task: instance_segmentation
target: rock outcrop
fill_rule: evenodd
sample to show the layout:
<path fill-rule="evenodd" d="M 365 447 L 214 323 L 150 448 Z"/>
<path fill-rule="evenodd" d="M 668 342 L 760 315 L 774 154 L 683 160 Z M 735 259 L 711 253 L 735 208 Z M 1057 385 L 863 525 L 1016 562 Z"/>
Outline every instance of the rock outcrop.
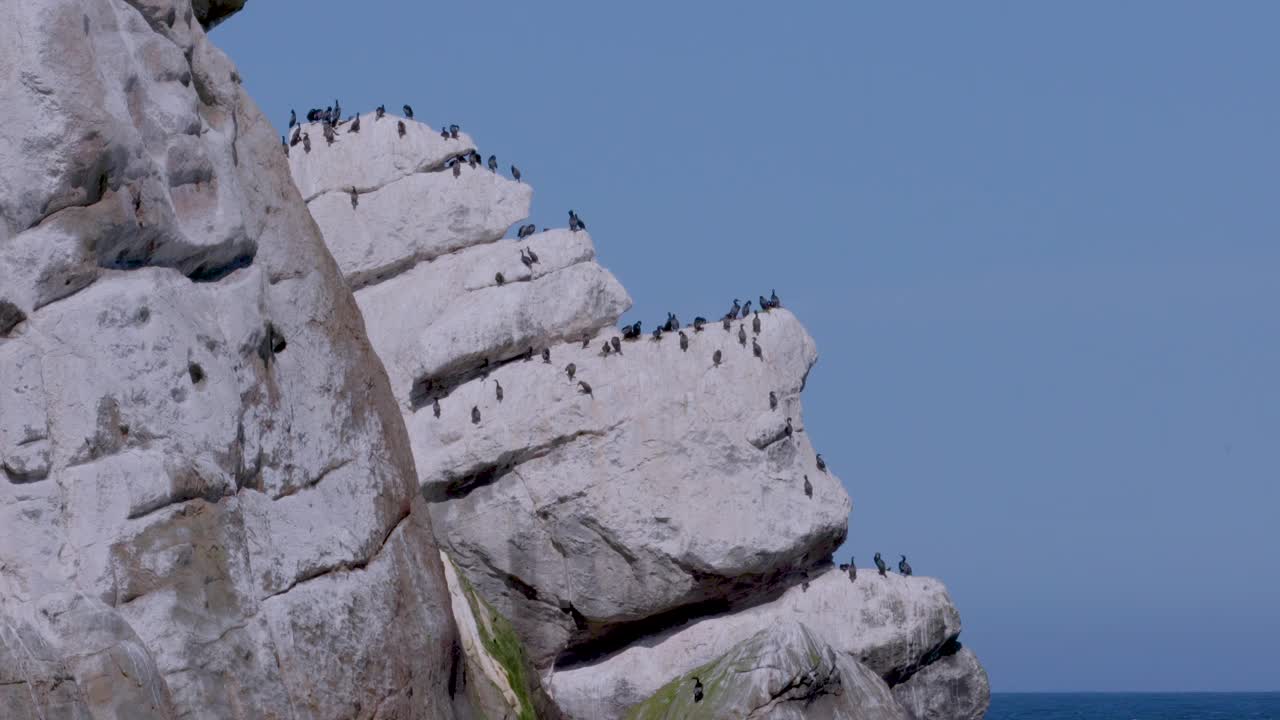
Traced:
<path fill-rule="evenodd" d="M 362 316 L 290 177 L 277 135 L 243 91 L 235 68 L 203 32 L 242 3 L 177 0 L 43 0 L 8 4 L 0 34 L 0 348 L 0 707 L 6 717 L 306 718 L 449 717 L 466 709 L 449 691 L 461 666 L 445 582 L 404 427 L 386 375 L 368 343 Z"/>

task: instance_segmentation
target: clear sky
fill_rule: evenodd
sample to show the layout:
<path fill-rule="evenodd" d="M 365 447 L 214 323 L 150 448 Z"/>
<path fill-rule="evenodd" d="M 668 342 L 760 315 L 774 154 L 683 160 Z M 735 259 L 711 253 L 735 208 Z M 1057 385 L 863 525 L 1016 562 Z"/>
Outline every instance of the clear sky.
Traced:
<path fill-rule="evenodd" d="M 532 222 L 565 225 L 570 206 L 589 224 L 600 257 L 636 299 L 628 320 L 722 315 L 734 296 L 751 299 L 774 288 L 814 335 L 821 355 L 805 394 L 805 426 L 855 500 L 846 555 L 908 554 L 917 572 L 944 578 L 965 619 L 963 639 L 984 660 L 995 690 L 1280 690 L 1280 137 L 1280 3 L 997 3 L 695 2 L 252 2 L 212 35 L 238 64 L 249 90 L 282 131 L 289 112 L 341 100 L 345 113 L 410 102 L 428 124 L 459 123 L 506 166 L 514 161 L 536 189 Z"/>

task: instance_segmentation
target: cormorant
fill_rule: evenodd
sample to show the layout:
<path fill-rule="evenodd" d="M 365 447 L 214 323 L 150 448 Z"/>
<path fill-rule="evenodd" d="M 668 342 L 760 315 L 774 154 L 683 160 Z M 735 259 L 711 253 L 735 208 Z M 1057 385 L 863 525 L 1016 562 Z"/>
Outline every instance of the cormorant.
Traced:
<path fill-rule="evenodd" d="M 777 399 L 776 395 L 774 391 L 770 391 L 768 396 L 769 402 L 770 410 L 776 410 L 777 404 Z"/>
<path fill-rule="evenodd" d="M 655 328 L 652 332 L 652 341 L 660 341 L 662 337 L 663 331 L 661 326 Z"/>
<path fill-rule="evenodd" d="M 581 394 L 586 394 L 593 397 L 592 389 L 590 385 L 584 381 L 578 381 L 579 386 Z"/>
<path fill-rule="evenodd" d="M 740 323 L 738 337 L 740 344 L 744 347 L 746 346 L 747 334 L 746 336 L 744 325 Z"/>
<path fill-rule="evenodd" d="M 499 381 L 495 378 L 495 387 L 496 385 L 495 393 L 496 399 L 500 404 L 503 400 L 504 394 L 503 389 Z"/>
<path fill-rule="evenodd" d="M 471 413 L 471 419 L 473 424 L 479 424 L 481 420 L 481 415 L 478 406 L 473 406 Z"/>
<path fill-rule="evenodd" d="M 458 135 L 460 130 L 459 126 L 455 124 L 451 124 L 449 127 L 450 135 L 451 139 L 458 139 Z"/>
<path fill-rule="evenodd" d="M 753 354 L 756 357 L 761 360 L 763 360 L 762 355 L 762 349 L 755 338 L 752 338 Z"/>
<path fill-rule="evenodd" d="M 541 355 L 544 364 L 550 364 L 551 360 L 551 354 L 549 348 L 543 348 Z"/>
<path fill-rule="evenodd" d="M 721 363 L 722 357 L 722 351 L 717 349 L 713 354 L 713 363 L 714 367 L 719 367 Z"/>
<path fill-rule="evenodd" d="M 818 469 L 823 472 L 827 472 L 827 466 L 820 453 L 816 454 L 816 464 Z"/>
<path fill-rule="evenodd" d="M 882 558 L 880 553 L 876 552 L 874 556 L 874 562 L 879 574 L 882 576 L 886 576 L 887 567 Z"/>
<path fill-rule="evenodd" d="M 703 685 L 698 677 L 694 676 L 693 678 L 694 682 L 694 693 L 693 695 L 695 703 L 700 702 L 704 696 Z"/>
<path fill-rule="evenodd" d="M 354 211 L 358 205 L 358 194 L 355 186 L 352 186 L 350 193 L 350 200 Z"/>
<path fill-rule="evenodd" d="M 781 307 L 781 304 L 776 292 L 771 289 L 770 307 L 775 308 Z"/>
<path fill-rule="evenodd" d="M 401 120 L 397 120 L 397 131 L 399 137 L 404 137 L 406 133 L 406 128 L 405 123 Z"/>
<path fill-rule="evenodd" d="M 460 176 L 460 172 L 461 163 L 455 159 L 453 166 L 453 175 L 456 179 Z"/>
<path fill-rule="evenodd" d="M 664 323 L 663 328 L 665 332 L 670 332 L 675 331 L 677 327 L 674 320 L 674 315 L 668 311 L 667 315 L 667 319 Z"/>
<path fill-rule="evenodd" d="M 288 143 L 285 135 L 281 135 L 281 144 L 285 155 L 288 156 L 290 147 Z"/>
<path fill-rule="evenodd" d="M 335 140 L 335 133 L 332 125 L 327 124 L 323 126 L 323 134 L 327 144 L 331 145 Z"/>
<path fill-rule="evenodd" d="M 385 114 L 385 105 L 379 105 L 375 110 L 375 121 L 382 119 Z"/>
<path fill-rule="evenodd" d="M 791 438 L 794 432 L 792 424 L 792 418 L 788 417 L 786 420 L 786 424 L 784 429 L 784 433 L 787 438 Z"/>
<path fill-rule="evenodd" d="M 733 301 L 733 305 L 729 312 L 728 311 L 727 317 L 731 319 L 736 319 L 741 307 L 738 299 L 735 298 Z"/>
<path fill-rule="evenodd" d="M 301 125 L 295 128 L 294 132 L 290 141 L 290 146 L 296 145 L 301 142 L 302 132 Z"/>
<path fill-rule="evenodd" d="M 335 103 L 333 108 L 332 119 L 332 123 L 336 124 L 340 123 L 341 119 L 341 108 L 339 100 L 335 99 Z"/>
<path fill-rule="evenodd" d="M 811 483 L 806 474 L 804 477 L 804 492 L 807 497 L 811 498 L 813 493 L 813 488 Z"/>
<path fill-rule="evenodd" d="M 582 348 L 585 349 L 589 346 L 590 338 L 590 334 L 584 331 L 582 338 Z"/>
<path fill-rule="evenodd" d="M 769 302 L 765 299 L 763 295 L 758 296 L 759 304 L 760 309 L 767 312 L 770 308 Z"/>
<path fill-rule="evenodd" d="M 350 133 L 358 133 L 360 128 L 360 116 L 358 113 L 354 118 L 352 123 L 347 132 Z"/>
<path fill-rule="evenodd" d="M 912 569 L 910 565 L 907 561 L 905 555 L 900 555 L 901 558 L 898 567 L 900 573 L 905 576 L 912 576 Z"/>
<path fill-rule="evenodd" d="M 496 155 L 491 154 L 488 159 L 487 165 L 491 172 L 496 173 L 498 166 Z"/>
<path fill-rule="evenodd" d="M 576 365 L 571 362 L 566 366 L 565 371 L 567 375 L 569 380 L 572 382 L 576 373 Z"/>
<path fill-rule="evenodd" d="M 311 150 L 311 144 L 308 133 L 303 133 L 302 139 L 305 153 L 309 153 Z"/>
<path fill-rule="evenodd" d="M 610 342 L 607 340 L 603 342 L 601 354 L 602 356 L 606 357 L 610 354 L 611 350 Z"/>
<path fill-rule="evenodd" d="M 291 108 L 289 121 L 288 128 L 293 128 L 297 123 L 296 116 L 296 112 Z"/>
<path fill-rule="evenodd" d="M 314 108 L 309 110 L 306 116 L 307 122 L 315 122 L 318 116 L 319 110 Z"/>
<path fill-rule="evenodd" d="M 530 362 L 533 358 L 533 346 L 529 346 L 523 356 L 523 362 Z"/>
<path fill-rule="evenodd" d="M 515 165 L 511 165 L 511 174 L 513 178 L 519 182 L 521 181 L 521 173 L 519 169 Z"/>
<path fill-rule="evenodd" d="M 529 247 L 527 251 L 530 258 L 534 263 L 538 263 L 539 259 L 532 247 Z M 530 234 L 533 234 L 533 226 L 530 226 Z"/>
<path fill-rule="evenodd" d="M 442 138 L 446 140 L 450 139 L 448 129 L 445 127 L 443 125 L 440 134 Z"/>
<path fill-rule="evenodd" d="M 750 313 L 751 301 L 747 300 L 743 306 L 741 312 L 741 317 L 745 319 Z"/>
<path fill-rule="evenodd" d="M 680 342 L 680 346 L 681 350 L 687 352 L 688 346 L 688 338 L 684 331 L 679 331 Z"/>
<path fill-rule="evenodd" d="M 618 337 L 614 335 L 610 341 L 612 347 L 615 352 L 620 355 L 622 354 L 621 343 Z"/>
<path fill-rule="evenodd" d="M 633 330 L 633 338 L 638 339 L 642 333 L 641 328 L 641 321 L 637 320 L 632 326 Z"/>
<path fill-rule="evenodd" d="M 856 581 L 857 574 L 857 570 L 855 562 L 855 559 L 852 555 L 850 561 L 848 568 L 848 572 L 850 581 Z"/>
<path fill-rule="evenodd" d="M 761 322 L 758 315 L 760 314 L 756 311 L 753 315 L 753 330 L 754 334 L 760 334 L 761 330 Z"/>
<path fill-rule="evenodd" d="M 706 321 L 706 319 L 700 316 L 696 316 L 693 325 L 695 332 L 701 332 Z"/>
<path fill-rule="evenodd" d="M 723 319 L 722 322 L 723 327 L 726 332 L 731 330 L 731 321 L 732 319 L 730 315 L 726 314 Z"/>
<path fill-rule="evenodd" d="M 433 413 L 436 418 L 440 418 L 441 410 L 438 398 L 433 400 Z"/>
<path fill-rule="evenodd" d="M 498 285 L 503 285 L 505 281 L 504 275 L 500 272 L 495 273 L 495 280 Z"/>
<path fill-rule="evenodd" d="M 524 249 L 521 249 L 520 258 L 523 264 L 531 270 L 532 270 L 533 260 L 529 257 L 525 253 Z"/>
<path fill-rule="evenodd" d="M 476 167 L 477 163 L 476 159 L 476 155 L 473 151 L 472 153 L 466 155 L 466 161 L 472 168 Z"/>
<path fill-rule="evenodd" d="M 410 105 L 406 104 L 402 108 L 406 118 L 413 119 L 413 111 Z"/>

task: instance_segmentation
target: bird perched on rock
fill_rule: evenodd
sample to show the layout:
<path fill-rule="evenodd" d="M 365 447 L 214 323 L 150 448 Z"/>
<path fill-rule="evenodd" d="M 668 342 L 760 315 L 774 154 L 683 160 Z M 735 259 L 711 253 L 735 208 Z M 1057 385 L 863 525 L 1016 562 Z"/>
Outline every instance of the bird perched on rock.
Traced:
<path fill-rule="evenodd" d="M 722 325 L 725 331 L 727 332 L 731 330 L 731 321 L 732 319 L 730 315 L 726 314 L 722 320 Z"/>
<path fill-rule="evenodd" d="M 406 135 L 406 124 L 401 120 L 397 120 L 397 128 L 398 136 L 402 138 Z"/>
<path fill-rule="evenodd" d="M 887 566 L 882 559 L 880 553 L 876 552 L 874 556 L 874 562 L 880 576 L 886 576 Z"/>
<path fill-rule="evenodd" d="M 759 302 L 758 303 L 760 309 L 767 312 L 771 308 L 768 302 L 763 295 L 759 295 L 758 298 Z"/>
<path fill-rule="evenodd" d="M 807 475 L 804 475 L 804 483 L 803 487 L 806 496 L 811 498 L 813 493 L 813 488 L 811 483 Z"/>
<path fill-rule="evenodd" d="M 657 326 L 652 332 L 652 341 L 658 341 L 662 340 L 663 330 L 662 326 Z"/>
<path fill-rule="evenodd" d="M 745 348 L 747 337 L 744 326 L 740 322 L 738 337 L 740 344 Z"/>
<path fill-rule="evenodd" d="M 504 392 L 502 387 L 499 381 L 495 378 L 495 394 L 497 402 L 502 403 L 504 396 Z"/>
<path fill-rule="evenodd" d="M 481 415 L 478 406 L 473 406 L 471 413 L 471 420 L 473 424 L 479 424 L 481 420 Z"/>
<path fill-rule="evenodd" d="M 385 114 L 385 105 L 380 105 L 375 108 L 375 122 L 382 119 Z"/>
<path fill-rule="evenodd" d="M 303 132 L 302 140 L 305 152 L 308 153 L 311 151 L 311 142 L 309 138 L 309 134 Z"/>
<path fill-rule="evenodd" d="M 852 555 L 850 561 L 848 568 L 848 573 L 850 581 L 856 581 L 857 575 L 857 570 L 855 562 L 855 559 Z"/>
<path fill-rule="evenodd" d="M 433 400 L 433 413 L 435 418 L 439 418 L 441 413 L 441 409 L 440 404 L 438 398 Z"/>
<path fill-rule="evenodd" d="M 770 300 L 769 307 L 774 308 L 780 308 L 781 306 L 780 300 L 774 290 L 771 290 L 771 295 Z"/>
<path fill-rule="evenodd" d="M 492 172 L 496 174 L 498 168 L 498 164 L 496 159 L 496 155 L 490 155 L 487 162 L 488 169 Z"/>
<path fill-rule="evenodd" d="M 576 365 L 571 362 L 566 366 L 565 371 L 569 380 L 572 382 L 574 379 L 576 372 Z"/>
<path fill-rule="evenodd" d="M 762 349 L 755 338 L 752 338 L 753 354 L 754 356 L 762 361 Z"/>
<path fill-rule="evenodd" d="M 706 322 L 706 319 L 698 315 L 693 322 L 694 332 L 701 332 Z"/>
<path fill-rule="evenodd" d="M 296 112 L 291 108 L 289 121 L 288 128 L 293 128 L 297 123 L 296 116 Z"/>
<path fill-rule="evenodd" d="M 739 300 L 735 298 L 733 301 L 733 305 L 726 315 L 730 319 L 736 319 L 741 308 Z"/>
<path fill-rule="evenodd" d="M 592 387 L 585 381 L 578 381 L 580 393 L 588 395 L 593 397 Z"/>
<path fill-rule="evenodd" d="M 910 565 L 907 561 L 905 555 L 900 555 L 901 558 L 898 567 L 900 573 L 905 576 L 912 576 L 912 569 Z"/>
<path fill-rule="evenodd" d="M 405 117 L 411 119 L 413 118 L 413 110 L 411 106 L 406 104 L 402 107 Z"/>
<path fill-rule="evenodd" d="M 356 189 L 353 185 L 350 191 L 350 199 L 353 210 L 357 208 L 358 204 L 358 194 Z"/>
<path fill-rule="evenodd" d="M 500 272 L 495 273 L 495 282 L 499 285 L 503 285 L 505 281 L 504 275 Z"/>
<path fill-rule="evenodd" d="M 628 324 L 621 327 L 621 330 L 623 339 L 630 340 L 635 339 L 639 333 L 638 325 Z"/>
<path fill-rule="evenodd" d="M 743 306 L 741 310 L 741 317 L 745 319 L 750 313 L 751 309 L 751 301 L 747 300 Z"/>
<path fill-rule="evenodd" d="M 610 354 L 611 350 L 610 342 L 607 339 L 603 344 L 601 354 L 602 356 L 606 357 Z"/>
<path fill-rule="evenodd" d="M 534 263 L 538 263 L 539 259 L 536 253 L 532 247 L 528 247 L 527 251 L 530 258 Z M 531 235 L 532 233 L 532 225 L 531 227 Z"/>
<path fill-rule="evenodd" d="M 823 472 L 827 472 L 827 466 L 820 453 L 816 454 L 816 464 L 818 469 Z"/>
<path fill-rule="evenodd" d="M 759 318 L 759 314 L 758 311 L 753 314 L 753 330 L 754 334 L 760 334 L 761 330 L 761 322 Z"/>
<path fill-rule="evenodd" d="M 452 124 L 449 126 L 450 138 L 453 139 L 458 139 L 460 128 L 457 124 Z"/>
<path fill-rule="evenodd" d="M 520 256 L 521 262 L 532 271 L 533 260 L 525 253 L 524 249 L 521 249 Z"/>
<path fill-rule="evenodd" d="M 327 144 L 331 145 L 335 140 L 335 133 L 332 125 L 327 124 L 323 126 L 323 134 Z"/>
<path fill-rule="evenodd" d="M 483 161 L 481 156 L 478 151 L 473 150 L 469 156 L 468 159 L 469 164 L 473 167 L 479 166 Z"/>
<path fill-rule="evenodd" d="M 776 395 L 774 391 L 770 391 L 768 395 L 769 403 L 770 410 L 776 410 L 777 404 L 777 399 Z"/>
<path fill-rule="evenodd" d="M 281 143 L 285 155 L 288 156 L 290 147 L 288 143 L 287 139 L 285 135 L 281 135 Z"/>
<path fill-rule="evenodd" d="M 526 351 L 523 355 L 523 361 L 528 362 L 532 360 L 534 351 L 533 347 L 529 346 Z"/>
<path fill-rule="evenodd" d="M 695 703 L 700 702 L 704 696 L 703 685 L 698 677 L 694 676 L 693 678 L 694 682 L 694 688 L 693 695 Z"/>
<path fill-rule="evenodd" d="M 687 336 L 683 330 L 679 331 L 680 345 L 681 350 L 687 352 L 689 342 Z"/>
<path fill-rule="evenodd" d="M 336 124 L 340 122 L 341 116 L 341 108 L 339 100 L 335 99 L 335 103 L 333 109 L 331 120 L 332 124 Z"/>
<path fill-rule="evenodd" d="M 358 113 L 354 118 L 347 132 L 350 133 L 358 133 L 360 129 L 360 117 Z"/>
<path fill-rule="evenodd" d="M 576 232 L 581 229 L 585 229 L 585 226 L 575 212 L 571 208 L 569 211 L 569 228 L 571 232 Z"/>
<path fill-rule="evenodd" d="M 590 340 L 590 336 L 588 332 L 584 332 L 582 338 L 582 348 L 585 349 L 588 347 Z"/>
<path fill-rule="evenodd" d="M 519 169 L 515 165 L 511 165 L 511 175 L 517 182 L 521 182 L 521 173 Z"/>
<path fill-rule="evenodd" d="M 551 364 L 551 354 L 549 348 L 543 348 L 541 355 L 544 364 Z"/>
<path fill-rule="evenodd" d="M 610 343 L 614 351 L 621 356 L 622 352 L 620 339 L 616 335 L 610 339 Z"/>
<path fill-rule="evenodd" d="M 449 133 L 447 127 L 442 126 L 440 134 L 442 138 L 446 140 L 450 139 Z"/>
<path fill-rule="evenodd" d="M 454 178 L 460 177 L 461 171 L 460 172 L 461 163 L 455 159 L 452 166 L 452 171 Z"/>
<path fill-rule="evenodd" d="M 291 146 L 297 145 L 301 140 L 302 133 L 301 126 L 295 128 L 290 141 Z"/>
<path fill-rule="evenodd" d="M 786 418 L 786 422 L 784 430 L 784 434 L 787 438 L 791 438 L 794 432 L 792 424 L 792 418 Z"/>
<path fill-rule="evenodd" d="M 713 354 L 713 367 L 719 367 L 721 363 L 722 359 L 722 351 L 717 349 Z"/>

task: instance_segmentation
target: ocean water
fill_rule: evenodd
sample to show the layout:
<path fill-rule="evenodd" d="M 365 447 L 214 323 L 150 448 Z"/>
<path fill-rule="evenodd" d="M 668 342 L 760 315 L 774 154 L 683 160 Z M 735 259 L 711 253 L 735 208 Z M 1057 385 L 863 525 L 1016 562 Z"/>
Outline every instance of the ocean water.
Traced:
<path fill-rule="evenodd" d="M 1280 720 L 1280 692 L 1266 693 L 993 693 L 987 720 Z"/>

